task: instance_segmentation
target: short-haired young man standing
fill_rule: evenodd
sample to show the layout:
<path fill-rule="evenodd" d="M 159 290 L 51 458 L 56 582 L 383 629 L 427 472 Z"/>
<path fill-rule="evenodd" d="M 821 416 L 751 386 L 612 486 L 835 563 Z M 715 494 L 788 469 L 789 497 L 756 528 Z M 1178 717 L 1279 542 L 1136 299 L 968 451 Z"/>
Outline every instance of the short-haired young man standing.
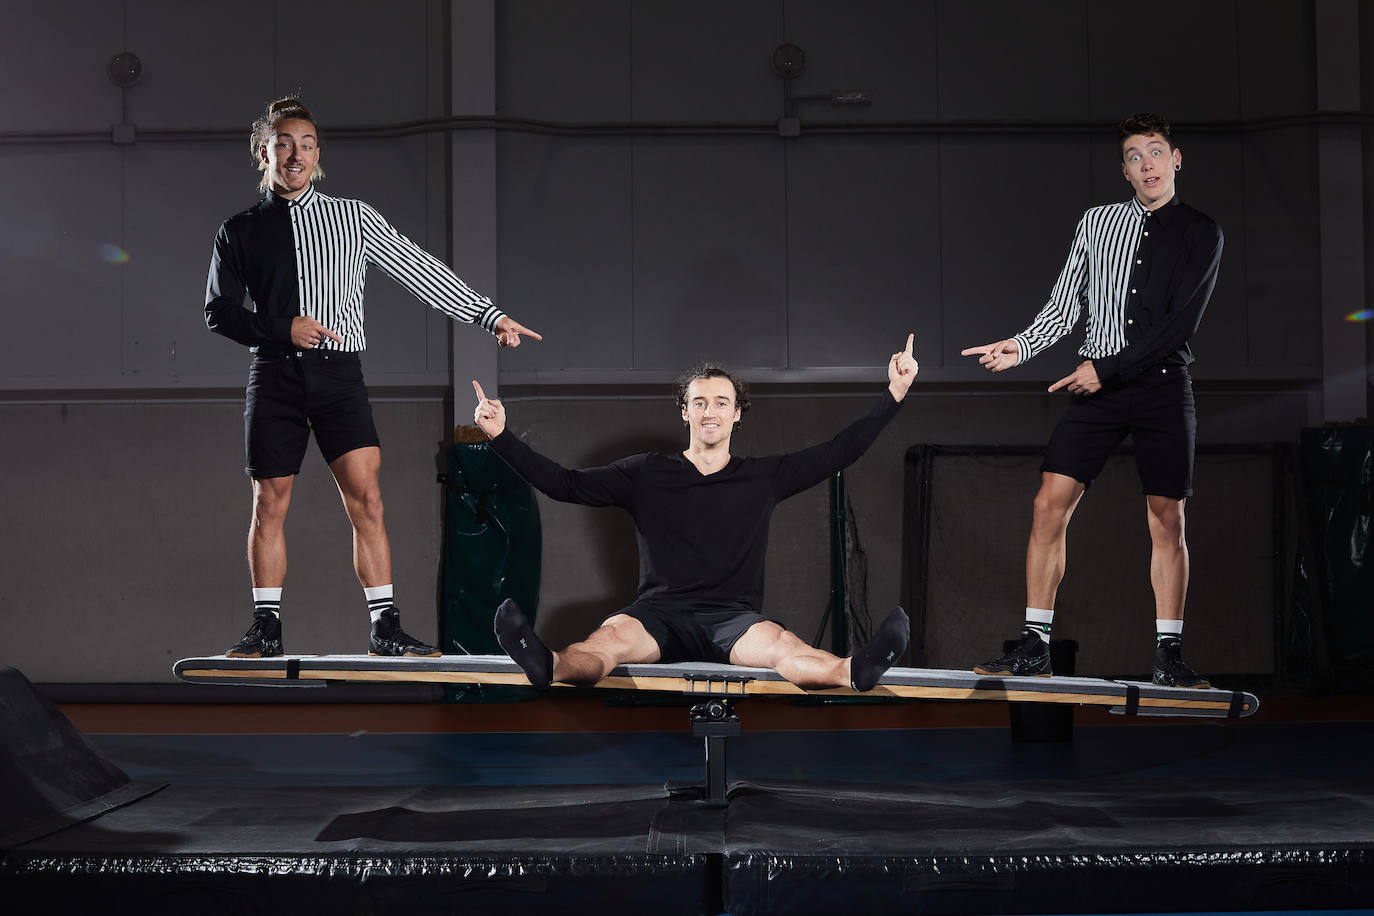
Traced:
<path fill-rule="evenodd" d="M 1074 327 L 1086 302 L 1088 312 L 1082 364 L 1048 390 L 1066 389 L 1073 396 L 1047 447 L 1027 552 L 1027 601 L 1025 625 L 1015 650 L 973 669 L 982 675 L 1050 675 L 1049 641 L 1056 594 L 1065 569 L 1067 525 L 1079 499 L 1125 436 L 1130 433 L 1146 500 L 1152 551 L 1150 572 L 1157 618 L 1153 681 L 1164 686 L 1205 687 L 1210 685 L 1181 659 L 1181 637 L 1189 568 L 1184 529 L 1184 505 L 1191 492 L 1195 434 L 1194 403 L 1188 367 L 1192 360 L 1188 342 L 1196 331 L 1215 284 L 1223 246 L 1223 232 L 1211 218 L 1178 200 L 1174 179 L 1182 167 L 1182 153 L 1172 142 L 1168 123 L 1156 114 L 1139 114 L 1126 118 L 1118 128 L 1123 175 L 1135 192 L 1130 201 L 1089 209 L 1079 222 L 1069 257 L 1046 305 L 1024 331 L 1010 339 L 961 351 L 995 373 L 1017 366 L 1046 349 Z"/>
<path fill-rule="evenodd" d="M 285 522 L 295 475 L 299 472 L 311 429 L 336 481 L 353 530 L 354 563 L 371 618 L 369 654 L 435 656 L 441 653 L 404 632 L 393 599 L 390 553 L 379 487 L 380 449 L 359 357 L 365 347 L 363 293 L 367 266 L 375 264 L 422 301 L 457 320 L 477 324 L 496 336 L 500 346 L 518 346 L 521 335 L 541 339 L 466 285 L 448 267 L 403 236 L 365 202 L 326 197 L 313 187 L 320 177 L 320 133 L 312 114 L 294 97 L 273 102 L 253 127 L 250 141 L 264 196 L 258 205 L 223 222 L 215 238 L 206 291 L 205 314 L 209 329 L 253 349 L 245 411 L 246 470 L 252 481 L 253 513 L 248 542 L 255 619 L 245 636 L 225 653 L 236 658 L 282 655 L 280 609 L 286 566 Z M 253 299 L 255 310 L 244 308 L 245 293 Z"/>

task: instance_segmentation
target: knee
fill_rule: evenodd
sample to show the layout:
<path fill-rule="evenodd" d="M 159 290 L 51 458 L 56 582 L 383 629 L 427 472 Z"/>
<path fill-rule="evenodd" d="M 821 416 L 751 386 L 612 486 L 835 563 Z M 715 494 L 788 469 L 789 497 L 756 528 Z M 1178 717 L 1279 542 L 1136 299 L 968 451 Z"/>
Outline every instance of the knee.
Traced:
<path fill-rule="evenodd" d="M 374 525 L 379 525 L 383 522 L 384 508 L 379 487 L 373 486 L 351 495 L 349 502 L 350 516 L 357 522 L 363 522 Z"/>
<path fill-rule="evenodd" d="M 1162 506 L 1151 504 L 1148 513 L 1148 520 L 1152 539 L 1157 543 L 1182 547 L 1185 542 L 1185 526 L 1184 515 L 1181 505 L 1176 503 L 1169 503 Z"/>
<path fill-rule="evenodd" d="M 256 527 L 269 526 L 279 527 L 284 523 L 290 503 L 291 491 L 289 486 L 270 485 L 258 482 L 254 489 L 253 516 Z"/>
<path fill-rule="evenodd" d="M 1033 526 L 1040 531 L 1062 529 L 1067 523 L 1069 511 L 1069 505 L 1042 490 L 1036 496 L 1033 502 Z"/>

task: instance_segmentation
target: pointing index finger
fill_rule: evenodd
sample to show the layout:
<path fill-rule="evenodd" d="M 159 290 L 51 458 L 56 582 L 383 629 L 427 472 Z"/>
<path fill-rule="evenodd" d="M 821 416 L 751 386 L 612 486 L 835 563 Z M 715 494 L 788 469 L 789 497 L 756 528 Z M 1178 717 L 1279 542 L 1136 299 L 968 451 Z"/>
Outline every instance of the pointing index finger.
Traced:
<path fill-rule="evenodd" d="M 481 386 L 476 379 L 471 382 L 480 401 L 481 400 L 486 400 L 486 396 Z"/>
<path fill-rule="evenodd" d="M 904 352 L 906 356 L 912 356 L 914 340 L 914 333 L 909 333 L 908 336 Z"/>

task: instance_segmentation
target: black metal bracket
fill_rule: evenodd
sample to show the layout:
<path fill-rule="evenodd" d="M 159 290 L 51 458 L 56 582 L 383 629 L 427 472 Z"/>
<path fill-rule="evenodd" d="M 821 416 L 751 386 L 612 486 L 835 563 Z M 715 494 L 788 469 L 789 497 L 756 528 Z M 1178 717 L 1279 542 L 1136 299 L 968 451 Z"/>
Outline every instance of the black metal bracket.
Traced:
<path fill-rule="evenodd" d="M 726 804 L 726 738 L 741 734 L 740 720 L 733 707 L 733 700 L 721 697 L 693 705 L 689 711 L 693 737 L 704 738 L 706 789 L 706 802 L 721 805 Z"/>

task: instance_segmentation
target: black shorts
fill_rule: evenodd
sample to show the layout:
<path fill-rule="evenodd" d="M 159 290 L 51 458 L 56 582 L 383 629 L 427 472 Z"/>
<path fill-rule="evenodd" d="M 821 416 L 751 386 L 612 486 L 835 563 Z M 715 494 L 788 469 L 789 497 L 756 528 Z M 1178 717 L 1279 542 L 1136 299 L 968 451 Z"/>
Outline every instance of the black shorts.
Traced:
<path fill-rule="evenodd" d="M 730 649 L 751 626 L 768 619 L 744 606 L 717 602 L 649 600 L 636 603 L 617 612 L 637 619 L 659 646 L 661 663 L 699 661 L 729 664 Z"/>
<path fill-rule="evenodd" d="M 1129 433 L 1132 437 L 1135 459 L 1145 494 L 1180 499 L 1191 496 L 1196 426 L 1194 399 L 1189 374 L 1183 365 L 1162 365 L 1149 370 L 1131 382 L 1119 388 L 1090 395 L 1074 395 L 1050 439 L 1041 470 L 1069 476 L 1089 487 L 1114 451 Z"/>
<path fill-rule="evenodd" d="M 255 355 L 251 365 L 244 410 L 246 472 L 252 479 L 291 476 L 299 473 L 311 429 L 327 464 L 353 449 L 379 445 L 358 354 L 309 349 L 271 356 Z"/>

